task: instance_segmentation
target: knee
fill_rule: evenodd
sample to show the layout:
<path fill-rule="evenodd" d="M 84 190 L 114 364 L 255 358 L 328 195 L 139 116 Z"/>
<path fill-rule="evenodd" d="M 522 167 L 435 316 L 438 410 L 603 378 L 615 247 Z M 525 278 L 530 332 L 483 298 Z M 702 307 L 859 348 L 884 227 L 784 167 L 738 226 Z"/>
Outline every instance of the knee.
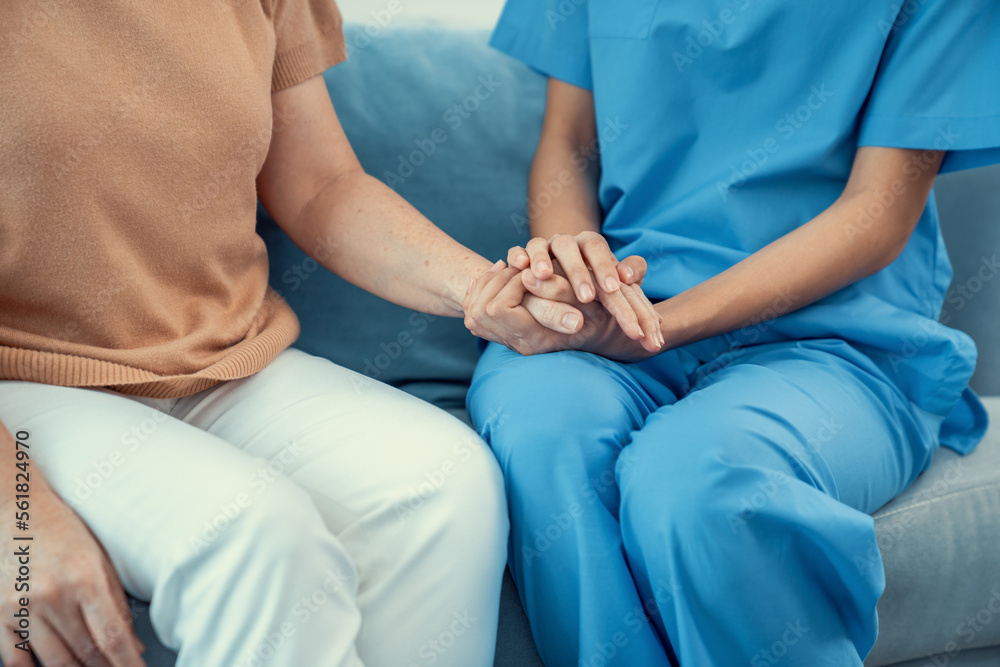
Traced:
<path fill-rule="evenodd" d="M 346 553 L 326 525 L 308 493 L 287 478 L 278 475 L 238 492 L 211 510 L 209 516 L 201 521 L 186 544 L 177 545 L 183 550 L 177 560 L 186 565 L 197 567 L 199 563 L 233 563 L 233 569 L 221 575 L 227 577 L 280 579 L 300 577 L 301 572 L 320 567 L 316 575 L 335 576 L 338 588 L 356 586 L 356 572 Z"/>
<path fill-rule="evenodd" d="M 487 358 L 477 371 L 469 393 L 468 404 L 470 417 L 480 434 L 493 450 L 509 483 L 520 483 L 521 473 L 537 474 L 541 472 L 558 478 L 569 469 L 570 475 L 588 469 L 590 460 L 607 458 L 609 445 L 617 451 L 630 430 L 639 424 L 627 394 L 600 364 L 606 362 L 590 360 L 591 355 L 578 352 L 564 352 L 525 357 L 509 352 L 493 354 L 500 359 Z"/>
<path fill-rule="evenodd" d="M 699 545 L 722 549 L 724 544 L 739 543 L 733 538 L 752 533 L 754 523 L 767 524 L 769 516 L 781 515 L 789 497 L 790 476 L 783 471 L 746 461 L 743 457 L 730 457 L 726 455 L 727 446 L 715 446 L 710 442 L 656 442 L 649 439 L 639 439 L 627 447 L 619 460 L 616 473 L 621 499 L 621 519 L 624 529 L 632 533 L 637 541 L 661 548 L 685 548 Z"/>
<path fill-rule="evenodd" d="M 506 541 L 509 527 L 502 474 L 495 459 L 481 438 L 459 421 L 449 417 L 443 417 L 440 423 L 422 439 L 411 444 L 427 454 L 415 483 L 405 488 L 398 489 L 391 508 L 392 518 L 422 538 L 440 540 L 485 553 L 496 551 L 502 556 L 502 546 Z"/>

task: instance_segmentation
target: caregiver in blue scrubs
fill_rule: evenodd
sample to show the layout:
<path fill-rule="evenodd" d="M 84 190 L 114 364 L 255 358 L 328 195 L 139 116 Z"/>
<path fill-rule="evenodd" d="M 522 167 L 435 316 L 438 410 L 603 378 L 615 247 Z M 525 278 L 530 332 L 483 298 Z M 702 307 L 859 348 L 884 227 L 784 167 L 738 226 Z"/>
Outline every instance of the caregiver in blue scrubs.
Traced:
<path fill-rule="evenodd" d="M 994 0 L 847 0 L 823 3 L 769 0 L 509 0 L 492 43 L 550 77 L 546 119 L 531 176 L 533 242 L 513 250 L 497 280 L 518 280 L 532 293 L 585 302 L 616 287 L 601 255 L 604 238 L 616 256 L 639 255 L 650 265 L 642 286 L 662 317 L 662 348 L 655 354 L 624 336 L 601 342 L 602 357 L 575 349 L 527 357 L 492 343 L 483 356 L 469 396 L 470 414 L 504 468 L 511 515 L 510 565 L 543 658 L 548 666 L 860 666 L 877 636 L 876 606 L 885 580 L 870 514 L 905 489 L 928 464 L 941 444 L 967 454 L 986 428 L 985 412 L 967 386 L 977 354 L 970 338 L 936 322 L 951 276 L 931 189 L 936 174 L 1000 162 L 1000 4 Z M 599 158 L 589 160 L 587 148 L 598 138 Z"/>

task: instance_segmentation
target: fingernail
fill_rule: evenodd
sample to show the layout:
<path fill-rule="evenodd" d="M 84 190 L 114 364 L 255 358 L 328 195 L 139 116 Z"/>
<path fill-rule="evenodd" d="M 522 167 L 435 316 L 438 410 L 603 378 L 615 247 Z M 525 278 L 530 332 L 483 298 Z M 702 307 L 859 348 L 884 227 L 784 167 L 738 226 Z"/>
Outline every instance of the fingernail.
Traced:
<path fill-rule="evenodd" d="M 551 270 L 551 265 L 547 262 L 541 262 L 536 265 L 536 269 L 538 272 L 542 272 L 546 271 Z"/>
<path fill-rule="evenodd" d="M 593 299 L 594 295 L 593 289 L 588 284 L 584 284 L 579 289 L 581 301 L 587 302 Z"/>
<path fill-rule="evenodd" d="M 606 280 L 605 284 L 607 292 L 613 292 L 619 289 L 620 285 L 619 281 L 616 278 L 609 276 Z"/>
<path fill-rule="evenodd" d="M 568 331 L 575 331 L 580 323 L 580 318 L 577 314 L 569 313 L 562 318 L 561 323 L 564 329 Z"/>
<path fill-rule="evenodd" d="M 524 283 L 529 287 L 537 287 L 539 283 L 537 279 L 532 272 L 528 271 L 524 273 Z"/>
<path fill-rule="evenodd" d="M 471 294 L 474 288 L 476 282 L 475 278 L 471 278 L 469 283 L 466 294 L 467 295 Z"/>
<path fill-rule="evenodd" d="M 522 254 L 517 257 L 517 260 L 519 264 L 523 264 L 525 262 L 529 261 L 529 257 L 526 255 Z"/>
<path fill-rule="evenodd" d="M 633 268 L 626 266 L 623 270 L 626 280 L 631 281 L 634 277 L 635 274 Z"/>
<path fill-rule="evenodd" d="M 503 260 L 499 260 L 491 267 L 490 272 L 495 272 L 500 270 L 504 267 L 504 263 Z"/>

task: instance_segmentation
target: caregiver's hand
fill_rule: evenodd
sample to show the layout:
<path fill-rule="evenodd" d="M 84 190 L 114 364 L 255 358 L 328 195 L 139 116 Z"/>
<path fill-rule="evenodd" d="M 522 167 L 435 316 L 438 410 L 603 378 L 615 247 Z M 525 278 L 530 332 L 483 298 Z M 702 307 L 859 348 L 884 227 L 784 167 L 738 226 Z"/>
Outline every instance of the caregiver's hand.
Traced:
<path fill-rule="evenodd" d="M 509 249 L 508 262 L 512 268 L 529 269 L 522 276 L 526 287 L 534 294 L 541 296 L 540 287 L 556 276 L 555 265 L 557 261 L 572 286 L 573 293 L 580 303 L 590 303 L 597 297 L 628 335 L 637 340 L 659 329 L 659 319 L 644 318 L 645 310 L 633 308 L 621 285 L 641 285 L 646 272 L 646 262 L 642 257 L 632 256 L 620 262 L 610 249 L 605 238 L 600 234 L 588 231 L 576 235 L 558 234 L 549 239 L 534 238 L 523 248 L 519 246 Z"/>
<path fill-rule="evenodd" d="M 520 277 L 524 273 L 517 269 L 496 267 L 471 283 L 463 305 L 466 311 L 466 325 L 473 334 L 505 345 L 525 355 L 572 349 L 587 351 L 622 361 L 634 361 L 651 356 L 661 350 L 663 342 L 657 327 L 655 334 L 633 338 L 626 334 L 603 305 L 596 301 L 586 304 L 579 302 L 565 277 L 554 276 L 555 280 L 547 281 L 545 289 L 555 298 L 542 299 L 529 293 Z M 583 315 L 564 333 L 542 326 L 541 322 L 554 322 L 564 313 L 570 315 L 577 313 Z M 633 286 L 622 286 L 632 296 L 641 295 L 641 289 Z M 635 301 L 636 308 L 645 310 L 644 295 Z"/>
<path fill-rule="evenodd" d="M 640 284 L 645 272 L 645 262 L 641 263 L 641 271 L 637 271 L 637 265 L 631 261 L 619 263 L 602 234 L 591 231 L 586 231 L 576 235 L 558 234 L 549 239 L 537 237 L 530 240 L 525 247 L 516 246 L 508 252 L 508 263 L 512 268 L 525 269 L 530 268 L 538 280 L 545 280 L 554 275 L 552 259 L 558 260 L 572 283 L 577 297 L 583 303 L 589 303 L 595 297 L 594 284 L 595 277 L 600 290 L 614 293 L 621 283 L 630 284 Z"/>
<path fill-rule="evenodd" d="M 654 354 L 660 352 L 665 342 L 660 327 L 662 319 L 639 285 L 622 284 L 615 295 L 618 299 L 607 301 L 599 295 L 599 300 L 588 304 L 580 303 L 571 284 L 563 273 L 560 264 L 557 260 L 554 264 L 555 275 L 544 281 L 538 281 L 530 270 L 525 270 L 520 275 L 521 281 L 530 294 L 546 300 L 572 304 L 584 312 L 584 327 L 575 337 L 573 347 L 597 353 L 607 357 L 622 360 L 626 357 L 644 357 L 638 348 Z M 635 329 L 623 326 L 622 322 L 631 318 L 632 322 L 638 321 L 639 328 Z"/>
<path fill-rule="evenodd" d="M 44 481 L 34 466 L 30 470 L 31 487 L 30 522 L 34 538 L 31 542 L 13 540 L 15 510 L 19 512 L 12 494 L 5 493 L 0 509 L 1 522 L 0 541 L 5 550 L 15 550 L 13 559 L 7 552 L 2 556 L 9 574 L 0 597 L 0 613 L 3 619 L 0 631 L 0 655 L 6 667 L 31 667 L 34 663 L 29 652 L 14 647 L 25 639 L 17 634 L 19 618 L 15 615 L 21 608 L 21 598 L 28 598 L 30 647 L 42 665 L 85 665 L 99 667 L 145 667 L 141 655 L 143 648 L 133 631 L 128 604 L 117 575 L 101 547 L 82 521 Z M 24 545 L 30 550 L 30 590 L 15 591 L 14 582 L 20 567 L 15 548 Z M 0 452 L 14 452 L 14 444 L 9 433 L 0 425 Z"/>

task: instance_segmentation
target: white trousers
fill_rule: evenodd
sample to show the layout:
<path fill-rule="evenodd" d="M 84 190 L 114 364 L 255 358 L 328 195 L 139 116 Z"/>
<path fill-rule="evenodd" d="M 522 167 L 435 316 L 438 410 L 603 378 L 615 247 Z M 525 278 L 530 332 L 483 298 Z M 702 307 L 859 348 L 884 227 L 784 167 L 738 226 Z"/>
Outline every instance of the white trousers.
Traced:
<path fill-rule="evenodd" d="M 162 643 L 178 652 L 178 667 L 486 666 L 492 664 L 508 527 L 501 476 L 492 454 L 472 431 L 451 416 L 404 393 L 292 348 L 284 352 L 259 374 L 179 399 L 142 399 L 113 392 L 8 381 L 0 382 L 0 417 L 11 431 L 29 431 L 33 462 L 57 492 L 79 514 L 106 549 L 128 593 L 151 602 L 151 622 Z"/>

